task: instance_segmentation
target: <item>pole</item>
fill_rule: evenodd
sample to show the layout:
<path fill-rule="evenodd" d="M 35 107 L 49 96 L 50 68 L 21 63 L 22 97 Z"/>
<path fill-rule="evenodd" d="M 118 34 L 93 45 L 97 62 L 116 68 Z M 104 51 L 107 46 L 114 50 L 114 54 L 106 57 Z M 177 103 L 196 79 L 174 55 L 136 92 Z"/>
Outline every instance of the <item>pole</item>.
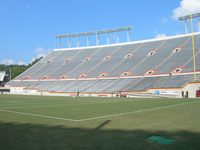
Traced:
<path fill-rule="evenodd" d="M 69 37 L 67 37 L 67 47 L 70 48 L 70 44 Z"/>
<path fill-rule="evenodd" d="M 68 48 L 71 48 L 71 39 L 72 38 L 68 37 Z"/>
<path fill-rule="evenodd" d="M 89 40 L 88 33 L 86 34 L 87 42 L 87 46 L 91 45 L 90 44 Z"/>
<path fill-rule="evenodd" d="M 77 36 L 77 40 L 78 42 L 77 47 L 80 47 L 80 40 L 78 34 Z"/>
<path fill-rule="evenodd" d="M 198 16 L 198 30 L 200 33 L 200 16 Z"/>
<path fill-rule="evenodd" d="M 119 34 L 117 30 L 116 32 L 116 36 L 117 38 L 116 43 L 119 43 L 120 39 L 119 38 Z"/>
<path fill-rule="evenodd" d="M 61 48 L 61 38 L 59 38 L 59 48 Z"/>
<path fill-rule="evenodd" d="M 190 23 L 192 35 L 192 48 L 193 58 L 193 62 L 194 76 L 194 81 L 196 81 L 196 63 L 195 50 L 195 44 L 194 35 L 193 22 L 192 14 L 190 14 Z"/>
<path fill-rule="evenodd" d="M 11 65 L 10 67 L 10 82 L 12 78 L 12 74 Z"/>
<path fill-rule="evenodd" d="M 130 41 L 131 34 L 129 29 L 127 32 L 127 42 L 131 42 Z"/>
<path fill-rule="evenodd" d="M 200 33 L 200 16 L 198 16 L 198 30 Z"/>
<path fill-rule="evenodd" d="M 110 39 L 108 31 L 106 34 L 107 36 L 107 44 L 110 44 Z"/>
<path fill-rule="evenodd" d="M 99 35 L 97 31 L 96 33 L 96 44 L 98 47 L 99 43 Z"/>
<path fill-rule="evenodd" d="M 187 20 L 186 17 L 184 21 L 185 23 L 185 34 L 189 33 L 188 32 Z"/>

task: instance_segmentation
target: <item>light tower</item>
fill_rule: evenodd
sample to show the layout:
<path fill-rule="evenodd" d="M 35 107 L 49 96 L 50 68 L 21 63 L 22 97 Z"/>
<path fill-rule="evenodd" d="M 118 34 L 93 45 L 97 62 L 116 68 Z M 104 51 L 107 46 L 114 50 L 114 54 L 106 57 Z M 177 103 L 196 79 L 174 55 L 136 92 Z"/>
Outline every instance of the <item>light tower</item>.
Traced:
<path fill-rule="evenodd" d="M 192 14 L 184 16 L 177 18 L 181 21 L 184 21 L 185 23 L 185 33 L 188 33 L 188 19 L 190 22 L 190 28 L 192 40 L 192 47 L 193 63 L 193 68 L 194 76 L 194 80 L 195 82 L 197 78 L 196 73 L 196 62 L 195 43 L 194 34 L 193 19 L 198 19 L 198 31 L 200 31 L 200 13 L 194 13 L 196 14 Z"/>
<path fill-rule="evenodd" d="M 131 34 L 132 26 L 125 26 L 123 27 L 114 28 L 110 29 L 102 30 L 86 32 L 76 33 L 66 34 L 62 34 L 56 35 L 56 39 L 58 40 L 58 48 L 62 48 L 63 41 L 67 41 L 66 47 L 71 48 L 72 46 L 72 44 L 73 40 L 76 46 L 76 47 L 80 47 L 80 38 L 82 38 L 86 39 L 86 41 L 85 46 L 90 46 L 91 44 L 90 37 L 91 37 L 95 38 L 95 44 L 96 46 L 100 45 L 101 37 L 102 35 L 106 37 L 106 44 L 112 44 L 111 41 L 111 39 L 112 35 L 114 39 L 114 43 L 119 43 L 120 41 L 120 37 L 119 33 L 124 32 L 126 35 L 126 40 L 128 43 L 131 39 Z"/>
<path fill-rule="evenodd" d="M 177 20 L 184 21 L 185 26 L 184 24 L 185 28 L 185 33 L 188 33 L 188 21 L 192 22 L 191 21 L 191 20 L 196 19 L 198 19 L 198 31 L 200 31 L 200 13 L 194 13 L 196 14 L 191 14 L 177 18 L 179 19 Z M 190 27 L 193 28 L 193 25 Z"/>

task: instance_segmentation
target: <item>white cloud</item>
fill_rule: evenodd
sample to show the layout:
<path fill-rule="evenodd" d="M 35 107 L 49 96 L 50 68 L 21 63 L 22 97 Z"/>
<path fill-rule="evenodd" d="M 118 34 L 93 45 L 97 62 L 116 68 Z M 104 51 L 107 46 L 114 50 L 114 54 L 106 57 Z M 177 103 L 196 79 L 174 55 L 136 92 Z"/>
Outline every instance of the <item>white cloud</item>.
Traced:
<path fill-rule="evenodd" d="M 39 48 L 36 48 L 35 52 L 36 50 L 36 58 L 45 57 L 47 52 L 41 47 L 37 47 Z"/>
<path fill-rule="evenodd" d="M 177 19 L 179 17 L 191 14 L 192 13 L 199 13 L 200 11 L 200 0 L 181 0 L 180 5 L 179 7 L 173 10 L 173 16 L 171 16 L 175 19 Z"/>
<path fill-rule="evenodd" d="M 11 64 L 15 64 L 15 61 L 12 59 L 6 59 L 8 58 L 4 59 L 1 61 L 0 60 L 0 64 L 11 65 Z"/>
<path fill-rule="evenodd" d="M 44 57 L 45 57 L 49 50 L 45 50 L 45 49 L 41 47 L 38 47 L 35 49 L 36 57 L 34 57 L 31 59 L 31 63 L 32 62 L 39 58 Z"/>
<path fill-rule="evenodd" d="M 36 58 L 32 58 L 31 61 L 32 62 L 36 60 Z"/>
<path fill-rule="evenodd" d="M 167 37 L 165 34 L 158 34 L 154 37 L 157 39 L 159 39 Z"/>
<path fill-rule="evenodd" d="M 25 62 L 21 60 L 17 62 L 15 60 L 6 58 L 4 59 L 1 61 L 0 60 L 0 64 L 11 65 L 15 64 L 22 65 L 26 65 L 26 62 Z"/>
<path fill-rule="evenodd" d="M 22 60 L 16 61 L 13 59 L 6 58 L 2 60 L 0 60 L 0 64 L 11 65 L 11 64 L 26 65 L 27 63 L 26 62 Z M 31 61 L 32 62 L 37 59 L 41 57 L 45 57 L 49 50 L 46 50 L 41 47 L 37 47 L 35 50 L 36 57 L 32 58 Z"/>
<path fill-rule="evenodd" d="M 26 62 L 22 61 L 20 61 L 16 64 L 21 65 L 26 65 Z"/>

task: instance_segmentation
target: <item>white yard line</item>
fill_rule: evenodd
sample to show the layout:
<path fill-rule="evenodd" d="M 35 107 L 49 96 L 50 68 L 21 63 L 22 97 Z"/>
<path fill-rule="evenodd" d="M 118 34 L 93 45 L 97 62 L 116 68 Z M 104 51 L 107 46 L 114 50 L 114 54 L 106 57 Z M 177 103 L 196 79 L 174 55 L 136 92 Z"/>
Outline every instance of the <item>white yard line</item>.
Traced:
<path fill-rule="evenodd" d="M 17 114 L 29 116 L 38 117 L 43 118 L 54 119 L 58 120 L 71 121 L 76 122 L 80 120 L 66 118 L 51 116 L 44 115 L 29 113 L 21 112 L 9 110 L 2 110 L 4 109 L 0 110 L 1 112 L 5 112 Z"/>
<path fill-rule="evenodd" d="M 20 102 L 20 103 L 25 101 L 4 101 L 4 102 L 9 103 L 19 103 Z"/>
<path fill-rule="evenodd" d="M 185 104 L 190 104 L 199 103 L 200 101 L 196 101 L 192 102 L 189 102 L 177 104 L 164 106 L 158 107 L 147 109 L 139 110 L 137 111 L 133 111 L 121 113 L 109 115 L 107 115 L 95 117 L 84 119 L 78 119 L 80 120 L 65 118 L 53 116 L 50 116 L 37 114 L 29 113 L 14 111 L 10 110 L 0 109 L 1 112 L 5 112 L 17 114 L 30 116 L 44 118 L 60 120 L 75 122 L 79 122 L 95 120 L 100 119 L 106 118 L 119 116 L 131 114 L 146 112 L 151 111 L 163 109 L 170 108 L 178 106 L 187 105 Z"/>
<path fill-rule="evenodd" d="M 99 119 L 111 117 L 113 117 L 125 115 L 139 113 L 150 111 L 152 111 L 162 109 L 170 108 L 183 105 L 196 103 L 200 102 L 200 101 L 197 101 L 193 102 L 189 102 L 178 104 L 164 106 L 158 107 L 147 109 L 140 110 L 136 111 L 133 111 L 121 113 L 110 115 L 108 115 L 96 117 L 84 119 L 80 119 L 79 121 L 81 122 L 82 121 L 87 121 Z"/>

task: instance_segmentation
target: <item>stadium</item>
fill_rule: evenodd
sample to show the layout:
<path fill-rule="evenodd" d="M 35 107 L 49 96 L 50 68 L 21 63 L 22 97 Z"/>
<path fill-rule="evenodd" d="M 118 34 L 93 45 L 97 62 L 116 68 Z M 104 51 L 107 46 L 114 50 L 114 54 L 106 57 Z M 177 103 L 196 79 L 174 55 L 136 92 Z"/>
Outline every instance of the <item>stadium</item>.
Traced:
<path fill-rule="evenodd" d="M 194 58 L 198 58 L 200 54 L 200 33 L 193 33 L 174 36 L 159 39 L 155 39 L 104 45 L 99 45 L 98 42 L 101 39 L 97 38 L 102 34 L 119 34 L 119 32 L 125 32 L 129 33 L 132 27 L 124 27 L 120 28 L 90 32 L 62 35 L 58 35 L 59 42 L 65 38 L 75 38 L 88 35 L 97 37 L 96 42 L 97 40 L 96 46 L 69 48 L 61 48 L 55 49 L 44 58 L 26 71 L 11 81 L 7 84 L 12 94 L 58 95 L 73 96 L 101 96 L 108 97 L 122 95 L 130 97 L 155 97 L 194 98 L 199 97 L 200 89 L 200 60 Z M 126 37 L 130 37 L 128 33 Z M 61 47 L 62 43 L 58 46 Z"/>
<path fill-rule="evenodd" d="M 91 150 L 119 150 L 123 149 L 128 150 L 132 149 L 141 150 L 145 149 L 154 150 L 196 150 L 200 149 L 200 120 L 198 119 L 200 114 L 200 58 L 200 13 L 194 13 L 178 17 L 178 20 L 184 22 L 185 33 L 161 37 L 142 40 L 132 40 L 131 37 L 133 26 L 125 26 L 94 31 L 76 33 L 60 34 L 56 34 L 56 47 L 45 56 L 24 69 L 20 74 L 12 79 L 12 69 L 0 69 L 0 150 L 66 150 L 78 150 L 82 149 Z M 198 32 L 193 28 L 198 27 Z M 27 6 L 28 10 L 32 6 Z M 122 43 L 120 39 L 124 39 Z"/>

